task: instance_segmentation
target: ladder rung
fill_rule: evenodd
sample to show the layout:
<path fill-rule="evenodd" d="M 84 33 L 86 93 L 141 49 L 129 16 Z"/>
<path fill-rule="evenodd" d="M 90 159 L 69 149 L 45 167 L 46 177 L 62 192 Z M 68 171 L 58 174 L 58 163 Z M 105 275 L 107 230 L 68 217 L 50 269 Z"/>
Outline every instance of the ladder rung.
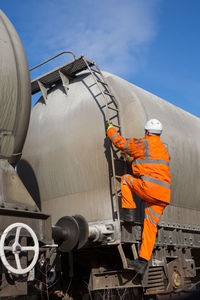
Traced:
<path fill-rule="evenodd" d="M 119 109 L 113 108 L 109 106 L 108 107 L 108 108 L 115 111 L 119 111 Z"/>
<path fill-rule="evenodd" d="M 116 124 L 113 124 L 114 128 L 115 127 L 121 128 L 121 126 Z"/>
<path fill-rule="evenodd" d="M 113 152 L 116 154 L 120 152 L 121 150 L 116 148 L 112 150 L 114 151 Z M 118 134 L 120 134 L 119 131 Z"/>
<path fill-rule="evenodd" d="M 121 162 L 125 162 L 126 161 L 122 158 L 114 158 L 114 160 L 121 161 Z"/>
<path fill-rule="evenodd" d="M 108 92 L 104 91 L 103 93 L 111 97 L 114 97 L 114 95 L 113 95 Z"/>
<path fill-rule="evenodd" d="M 111 101 L 106 104 L 108 105 L 104 105 L 101 107 L 102 109 L 106 107 L 107 106 L 108 108 L 109 105 L 114 103 L 114 101 Z M 102 93 L 101 92 L 101 94 L 102 94 Z M 99 93 L 99 95 L 100 95 L 100 94 Z"/>
<path fill-rule="evenodd" d="M 108 106 L 114 102 L 112 101 L 111 101 L 107 103 Z"/>
<path fill-rule="evenodd" d="M 110 120 L 111 122 L 119 116 L 117 114 L 111 117 L 110 116 Z"/>
<path fill-rule="evenodd" d="M 105 85 L 109 85 L 108 84 L 101 80 L 97 79 L 97 81 Z"/>
<path fill-rule="evenodd" d="M 115 178 L 121 179 L 121 176 L 115 175 Z"/>
<path fill-rule="evenodd" d="M 90 68 L 92 72 L 95 72 L 101 74 L 101 72 L 92 68 Z"/>
<path fill-rule="evenodd" d="M 121 191 L 116 191 L 116 193 L 114 192 L 112 192 L 112 196 L 118 195 L 116 196 L 121 196 Z"/>

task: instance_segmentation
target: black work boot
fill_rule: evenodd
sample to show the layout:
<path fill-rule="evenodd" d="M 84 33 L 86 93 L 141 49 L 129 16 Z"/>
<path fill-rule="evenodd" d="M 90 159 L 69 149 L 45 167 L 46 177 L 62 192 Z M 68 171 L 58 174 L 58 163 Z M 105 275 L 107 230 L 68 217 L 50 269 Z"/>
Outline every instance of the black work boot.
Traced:
<path fill-rule="evenodd" d="M 139 274 L 143 275 L 147 267 L 148 263 L 148 261 L 140 257 L 139 258 L 133 261 L 127 260 L 128 268 L 129 269 L 134 270 Z"/>
<path fill-rule="evenodd" d="M 124 208 L 120 208 L 120 219 L 124 221 L 125 222 L 134 222 L 136 219 L 136 209 Z"/>

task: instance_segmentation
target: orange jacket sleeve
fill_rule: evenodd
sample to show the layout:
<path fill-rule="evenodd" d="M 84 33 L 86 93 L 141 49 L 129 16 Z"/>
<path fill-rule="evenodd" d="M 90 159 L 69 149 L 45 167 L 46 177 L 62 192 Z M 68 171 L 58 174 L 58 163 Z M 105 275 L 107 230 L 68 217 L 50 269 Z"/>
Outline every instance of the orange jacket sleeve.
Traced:
<path fill-rule="evenodd" d="M 126 152 L 127 154 L 126 147 L 127 139 L 124 138 L 120 136 L 116 129 L 113 127 L 112 127 L 107 130 L 107 134 L 110 139 L 115 146 L 116 147 L 124 152 Z"/>

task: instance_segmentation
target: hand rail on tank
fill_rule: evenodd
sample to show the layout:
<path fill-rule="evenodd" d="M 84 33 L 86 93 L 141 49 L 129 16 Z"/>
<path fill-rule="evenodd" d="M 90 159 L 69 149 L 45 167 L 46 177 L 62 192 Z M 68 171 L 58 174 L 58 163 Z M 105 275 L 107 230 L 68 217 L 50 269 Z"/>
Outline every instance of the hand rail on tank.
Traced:
<path fill-rule="evenodd" d="M 72 54 L 73 58 L 74 56 L 74 61 L 76 58 L 76 54 L 75 56 L 74 52 L 70 51 L 64 51 L 60 53 L 41 63 L 35 66 L 28 70 L 31 71 L 45 64 L 61 55 L 66 54 Z"/>

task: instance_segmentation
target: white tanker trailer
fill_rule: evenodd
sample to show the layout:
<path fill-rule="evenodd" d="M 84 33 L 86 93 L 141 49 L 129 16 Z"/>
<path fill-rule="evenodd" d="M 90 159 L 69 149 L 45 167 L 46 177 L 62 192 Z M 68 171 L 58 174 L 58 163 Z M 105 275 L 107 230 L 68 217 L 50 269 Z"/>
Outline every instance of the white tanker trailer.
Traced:
<path fill-rule="evenodd" d="M 32 110 L 28 132 L 26 137 L 30 112 L 30 82 L 26 58 L 19 37 L 8 19 L 0 11 L 0 44 L 1 58 L 0 103 L 1 107 L 0 124 L 0 219 L 0 248 L 1 264 L 0 273 L 2 277 L 0 288 L 0 297 L 8 297 L 28 294 L 27 299 L 33 294 L 53 299 L 66 299 L 68 294 L 72 299 L 142 299 L 145 295 L 146 299 L 168 299 L 171 294 L 190 290 L 197 285 L 199 275 L 200 221 L 200 187 L 197 182 L 200 175 L 200 143 L 199 139 L 200 123 L 199 119 L 161 99 L 109 73 L 102 73 L 96 64 L 83 56 L 77 57 L 71 52 L 73 60 L 33 80 L 31 84 L 32 95 L 40 91 L 42 95 Z M 107 121 L 111 121 L 123 136 L 141 138 L 144 134 L 144 125 L 148 118 L 159 118 L 164 126 L 162 139 L 168 148 L 171 157 L 170 168 L 172 176 L 172 190 L 171 205 L 166 208 L 159 224 L 157 239 L 152 256 L 143 278 L 127 268 L 127 261 L 137 258 L 141 243 L 141 234 L 144 215 L 144 207 L 140 200 L 134 195 L 137 205 L 136 213 L 130 210 L 129 222 L 127 222 L 120 204 L 120 178 L 124 173 L 131 172 L 130 167 L 118 150 L 112 147 L 106 135 L 105 125 Z M 13 167 L 18 161 L 17 168 L 19 178 Z M 51 228 L 50 215 L 54 226 Z"/>

